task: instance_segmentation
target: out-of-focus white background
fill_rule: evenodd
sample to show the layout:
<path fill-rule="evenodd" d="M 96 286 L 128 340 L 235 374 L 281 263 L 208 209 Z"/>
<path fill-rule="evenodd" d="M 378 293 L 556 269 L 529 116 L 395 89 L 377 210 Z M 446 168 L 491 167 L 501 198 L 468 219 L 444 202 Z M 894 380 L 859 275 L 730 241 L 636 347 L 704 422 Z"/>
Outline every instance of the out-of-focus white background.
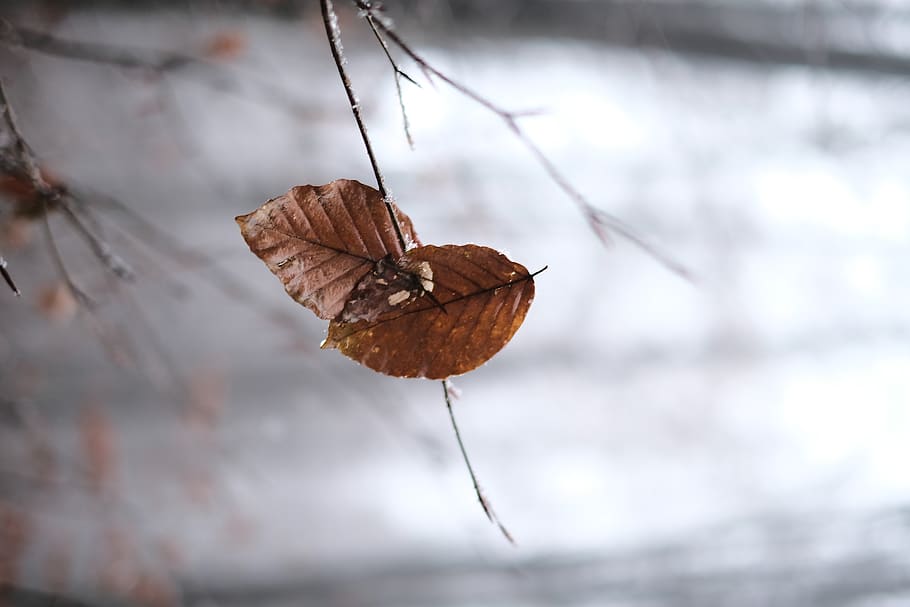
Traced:
<path fill-rule="evenodd" d="M 542 1 L 529 3 L 414 2 L 389 6 L 399 31 L 433 65 L 508 110 L 536 112 L 520 122 L 528 135 L 596 206 L 622 219 L 695 275 L 688 283 L 621 238 L 605 249 L 573 205 L 497 117 L 399 58 L 421 87 L 402 85 L 416 148 L 407 148 L 390 66 L 365 25 L 345 3 L 338 10 L 350 69 L 387 181 L 425 243 L 485 243 L 534 270 L 547 265 L 525 324 L 500 355 L 455 383 L 462 393 L 455 410 L 484 490 L 518 544 L 509 546 L 481 513 L 448 422 L 439 383 L 381 377 L 332 351 L 318 350 L 326 325 L 292 300 L 243 242 L 232 218 L 297 185 L 352 177 L 372 184 L 372 175 L 326 44 L 317 5 L 192 3 L 12 5 L 1 15 L 11 23 L 66 39 L 204 57 L 209 63 L 159 73 L 76 60 L 7 42 L 0 50 L 0 72 L 23 132 L 49 173 L 79 191 L 115 251 L 138 270 L 135 285 L 113 282 L 64 218 L 51 217 L 53 236 L 74 279 L 97 300 L 94 313 L 80 312 L 61 289 L 41 221 L 25 222 L 3 206 L 1 250 L 24 295 L 0 292 L 0 567 L 14 599 L 56 595 L 98 604 L 181 605 L 774 605 L 880 607 L 910 604 L 910 348 L 910 136 L 908 7 L 896 2 L 670 4 Z M 111 196 L 168 235 L 163 237 L 107 201 Z"/>

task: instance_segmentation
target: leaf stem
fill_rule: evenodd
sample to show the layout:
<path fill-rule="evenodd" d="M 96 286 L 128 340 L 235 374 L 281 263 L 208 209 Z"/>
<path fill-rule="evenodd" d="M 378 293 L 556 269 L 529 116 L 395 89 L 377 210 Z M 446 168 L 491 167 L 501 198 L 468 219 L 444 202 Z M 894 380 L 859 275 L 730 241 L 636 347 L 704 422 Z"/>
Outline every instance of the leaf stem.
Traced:
<path fill-rule="evenodd" d="M 344 67 L 345 60 L 343 50 L 340 30 L 337 23 L 337 19 L 332 0 L 320 0 L 321 11 L 326 32 L 333 58 L 344 88 L 372 168 L 377 181 L 377 186 L 382 196 L 387 210 L 403 252 L 407 249 L 407 244 L 404 238 L 398 219 L 392 206 L 392 199 L 372 147 L 362 115 L 359 101 Z"/>

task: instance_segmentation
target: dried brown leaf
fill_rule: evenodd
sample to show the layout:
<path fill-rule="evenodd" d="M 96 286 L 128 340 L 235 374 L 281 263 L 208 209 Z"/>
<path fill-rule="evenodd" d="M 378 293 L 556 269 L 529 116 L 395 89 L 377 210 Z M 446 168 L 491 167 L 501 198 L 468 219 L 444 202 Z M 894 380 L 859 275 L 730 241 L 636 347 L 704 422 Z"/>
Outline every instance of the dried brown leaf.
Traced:
<path fill-rule="evenodd" d="M 376 371 L 393 376 L 441 379 L 468 372 L 487 361 L 508 343 L 523 321 L 534 296 L 533 276 L 521 265 L 490 248 L 471 244 L 465 245 L 425 246 L 410 250 L 396 264 L 382 259 L 357 287 L 339 319 L 331 322 L 323 348 L 337 348 L 345 355 Z"/>
<path fill-rule="evenodd" d="M 343 310 L 351 292 L 379 260 L 388 256 L 398 260 L 404 253 L 385 203 L 377 190 L 353 180 L 337 180 L 322 186 L 296 186 L 285 195 L 272 199 L 253 212 L 236 218 L 244 238 L 251 249 L 283 283 L 288 294 L 323 319 L 332 320 Z M 408 243 L 420 244 L 409 218 L 392 204 L 404 237 Z"/>

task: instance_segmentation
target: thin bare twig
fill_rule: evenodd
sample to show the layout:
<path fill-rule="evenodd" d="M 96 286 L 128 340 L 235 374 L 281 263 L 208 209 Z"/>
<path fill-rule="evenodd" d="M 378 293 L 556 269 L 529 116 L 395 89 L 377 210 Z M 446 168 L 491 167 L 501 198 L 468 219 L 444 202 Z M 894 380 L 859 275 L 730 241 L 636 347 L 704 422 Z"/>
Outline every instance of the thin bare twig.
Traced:
<path fill-rule="evenodd" d="M 83 305 L 91 307 L 91 299 L 79 288 L 75 284 L 66 268 L 65 264 L 54 239 L 49 220 L 49 201 L 56 201 L 59 197 L 57 190 L 49 185 L 42 175 L 35 158 L 34 153 L 19 129 L 15 119 L 12 107 L 7 97 L 3 80 L 0 78 L 0 101 L 3 119 L 13 138 L 12 144 L 15 152 L 17 162 L 21 165 L 41 201 L 42 207 L 43 224 L 49 252 L 58 272 L 73 296 Z"/>
<path fill-rule="evenodd" d="M 394 81 L 406 138 L 410 148 L 414 150 L 414 141 L 410 129 L 410 125 L 404 100 L 401 84 L 402 77 L 416 86 L 421 87 L 418 83 L 406 73 L 402 70 L 392 56 L 386 41 L 377 27 L 374 16 L 370 13 L 366 11 L 365 18 L 372 32 L 379 43 L 393 70 L 394 76 Z"/>
<path fill-rule="evenodd" d="M 359 101 L 344 67 L 345 61 L 340 32 L 332 0 L 320 0 L 320 4 L 326 33 L 336 67 L 343 84 L 356 123 L 359 130 L 372 168 L 377 181 L 378 188 L 383 198 L 387 212 L 395 229 L 396 235 L 402 250 L 406 250 L 408 244 L 405 239 L 392 205 L 393 200 L 390 194 L 379 166 L 368 135 L 366 126 L 363 119 Z"/>
<path fill-rule="evenodd" d="M 340 76 L 378 184 L 402 248 L 407 248 L 396 216 L 391 205 L 391 200 L 368 136 L 366 127 L 361 114 L 359 102 L 344 68 L 345 62 L 337 20 L 331 0 L 320 0 L 324 24 L 334 60 Z M 460 451 L 469 473 L 476 494 L 486 516 L 496 525 L 507 540 L 514 544 L 514 539 L 496 515 L 480 487 L 463 442 L 452 408 L 451 387 L 448 380 L 443 380 L 444 399 Z M 404 110 L 398 78 L 401 74 L 412 82 L 414 81 L 400 70 L 389 52 L 388 47 L 379 30 L 388 31 L 381 17 L 374 18 L 371 6 L 357 2 L 358 6 L 369 10 L 365 14 L 372 30 L 383 48 L 395 72 L 400 101 Z"/>
<path fill-rule="evenodd" d="M 134 274 L 127 264 L 112 252 L 108 244 L 94 232 L 76 210 L 79 203 L 63 185 L 51 185 L 43 176 L 33 151 L 19 129 L 1 79 L 0 81 L 0 100 L 3 118 L 12 136 L 17 170 L 24 173 L 23 178 L 29 182 L 36 195 L 49 255 L 61 279 L 80 307 L 87 313 L 86 318 L 91 328 L 113 358 L 121 358 L 116 354 L 123 351 L 103 327 L 95 312 L 95 302 L 84 290 L 77 285 L 67 267 L 51 228 L 50 215 L 52 208 L 61 209 L 66 219 L 88 244 L 94 254 L 113 275 L 122 280 L 131 280 Z"/>
<path fill-rule="evenodd" d="M 91 310 L 94 306 L 94 301 L 80 288 L 76 285 L 64 263 L 63 258 L 57 245 L 50 224 L 47 201 L 43 199 L 44 205 L 44 212 L 42 213 L 43 225 L 48 251 L 61 279 L 62 279 L 70 292 L 76 299 L 79 304 L 86 309 Z"/>
<path fill-rule="evenodd" d="M 577 206 L 598 238 L 605 244 L 609 244 L 611 230 L 640 248 L 671 271 L 690 281 L 694 278 L 688 269 L 645 239 L 613 215 L 599 209 L 592 205 L 581 192 L 577 190 L 533 140 L 524 131 L 517 120 L 526 114 L 505 110 L 479 93 L 437 69 L 414 50 L 394 31 L 388 21 L 379 14 L 375 5 L 369 0 L 354 0 L 356 6 L 362 10 L 364 15 L 374 18 L 371 24 L 417 64 L 425 75 L 438 78 L 458 92 L 499 117 L 513 134 L 535 158 L 550 178 Z"/>
<path fill-rule="evenodd" d="M 66 266 L 53 234 L 50 223 L 50 214 L 47 205 L 47 199 L 43 197 L 42 202 L 45 206 L 44 211 L 41 215 L 45 236 L 45 240 L 49 253 L 58 273 L 69 291 L 76 300 L 81 309 L 85 311 L 85 320 L 112 360 L 122 361 L 128 360 L 137 365 L 138 357 L 137 350 L 134 344 L 124 336 L 111 335 L 96 313 L 96 303 L 89 295 L 76 284 Z M 155 353 L 162 358 L 166 367 L 171 370 L 174 366 L 167 354 L 160 350 Z M 149 331 L 149 335 L 153 335 L 153 331 Z M 171 373 L 176 378 L 176 373 Z"/>
<path fill-rule="evenodd" d="M 7 284 L 16 296 L 21 296 L 21 291 L 15 283 L 11 275 L 7 269 L 8 262 L 0 254 L 0 273 Z"/>
<path fill-rule="evenodd" d="M 2 105 L 2 115 L 13 139 L 13 146 L 18 161 L 24 166 L 27 176 L 34 186 L 39 187 L 44 191 L 50 192 L 51 188 L 44 179 L 36 161 L 34 153 L 19 129 L 10 103 L 7 96 L 3 79 L 0 77 L 0 105 Z"/>
<path fill-rule="evenodd" d="M 515 540 L 503 524 L 495 513 L 489 501 L 483 493 L 480 486 L 468 456 L 453 412 L 451 391 L 452 387 L 449 380 L 442 380 L 445 402 L 460 451 L 469 473 L 475 492 L 484 512 L 490 521 L 495 524 L 503 535 L 510 543 L 515 544 Z"/>

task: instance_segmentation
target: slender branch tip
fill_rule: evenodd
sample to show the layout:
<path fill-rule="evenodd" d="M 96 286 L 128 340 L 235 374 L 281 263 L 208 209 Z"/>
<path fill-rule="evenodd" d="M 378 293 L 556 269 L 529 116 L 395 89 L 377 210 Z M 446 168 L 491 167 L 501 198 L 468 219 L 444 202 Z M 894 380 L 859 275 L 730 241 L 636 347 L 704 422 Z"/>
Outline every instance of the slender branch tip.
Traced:
<path fill-rule="evenodd" d="M 468 471 L 478 500 L 485 514 L 490 522 L 496 525 L 504 537 L 512 544 L 516 544 L 514 538 L 497 516 L 481 488 L 469 458 L 455 418 L 452 403 L 453 397 L 457 394 L 449 378 L 441 381 L 443 386 L 445 403 L 461 454 Z"/>

